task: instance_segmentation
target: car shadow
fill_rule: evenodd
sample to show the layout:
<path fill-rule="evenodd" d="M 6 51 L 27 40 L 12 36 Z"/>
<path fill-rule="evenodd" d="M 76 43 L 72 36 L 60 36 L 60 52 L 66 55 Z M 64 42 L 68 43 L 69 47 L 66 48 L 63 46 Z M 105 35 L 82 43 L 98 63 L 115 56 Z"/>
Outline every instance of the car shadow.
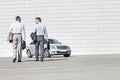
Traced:
<path fill-rule="evenodd" d="M 48 57 L 44 59 L 44 62 L 55 61 L 65 61 L 69 59 L 62 56 L 53 56 L 49 58 Z M 24 60 L 23 62 L 35 62 L 35 58 L 32 58 L 28 60 Z"/>
<path fill-rule="evenodd" d="M 54 59 L 50 58 L 52 59 L 47 59 L 43 60 L 48 62 L 49 61 L 65 61 L 69 59 Z"/>
<path fill-rule="evenodd" d="M 55 61 L 64 61 L 69 59 L 45 59 L 44 62 Z M 21 61 L 24 62 L 37 62 L 34 60 L 23 60 L 25 61 Z"/>

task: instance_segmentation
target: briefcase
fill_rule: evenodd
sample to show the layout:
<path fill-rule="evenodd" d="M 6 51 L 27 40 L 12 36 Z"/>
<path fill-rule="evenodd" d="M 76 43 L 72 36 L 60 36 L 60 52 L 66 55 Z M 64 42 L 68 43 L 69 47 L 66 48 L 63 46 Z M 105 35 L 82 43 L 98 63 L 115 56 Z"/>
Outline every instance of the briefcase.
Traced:
<path fill-rule="evenodd" d="M 26 42 L 24 41 L 22 41 L 22 49 L 23 51 L 26 47 Z"/>
<path fill-rule="evenodd" d="M 9 33 L 9 35 L 7 39 L 7 42 L 8 40 L 10 44 L 11 43 L 13 42 L 13 33 Z"/>
<path fill-rule="evenodd" d="M 37 36 L 35 32 L 32 32 L 30 35 L 31 38 L 34 42 L 35 44 L 37 41 Z"/>

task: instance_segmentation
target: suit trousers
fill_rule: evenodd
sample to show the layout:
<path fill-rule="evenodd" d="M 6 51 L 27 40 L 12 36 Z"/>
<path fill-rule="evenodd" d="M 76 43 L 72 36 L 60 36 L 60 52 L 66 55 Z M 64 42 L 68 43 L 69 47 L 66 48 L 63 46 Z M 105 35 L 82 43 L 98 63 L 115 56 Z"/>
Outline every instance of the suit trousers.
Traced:
<path fill-rule="evenodd" d="M 13 58 L 17 58 L 18 56 L 18 60 L 21 60 L 22 56 L 22 47 L 21 49 L 22 41 L 22 35 L 20 34 L 13 34 Z"/>
<path fill-rule="evenodd" d="M 39 54 L 40 56 L 40 60 L 43 60 L 44 58 L 44 36 L 42 35 L 38 36 L 37 37 L 37 42 L 35 44 L 35 57 L 37 61 L 39 58 Z"/>

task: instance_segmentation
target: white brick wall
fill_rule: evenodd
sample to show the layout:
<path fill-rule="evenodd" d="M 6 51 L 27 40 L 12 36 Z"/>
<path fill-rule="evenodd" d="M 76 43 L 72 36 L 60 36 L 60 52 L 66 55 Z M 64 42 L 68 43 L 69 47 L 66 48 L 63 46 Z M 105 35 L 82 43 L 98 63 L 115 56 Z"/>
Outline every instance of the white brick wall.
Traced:
<path fill-rule="evenodd" d="M 40 16 L 46 25 L 48 29 L 49 35 L 50 38 L 54 38 L 59 40 L 64 43 L 70 45 L 72 49 L 72 54 L 107 54 L 111 53 L 115 54 L 116 53 L 120 53 L 120 0 L 0 0 L 0 56 L 11 56 L 12 54 L 12 50 L 10 44 L 9 44 L 5 41 L 6 39 L 8 30 L 10 23 L 14 22 L 14 17 L 18 15 L 22 16 L 23 23 L 25 24 L 27 35 L 27 40 L 28 44 L 31 41 L 29 37 L 29 35 L 32 31 L 34 26 L 34 19 L 36 16 Z"/>

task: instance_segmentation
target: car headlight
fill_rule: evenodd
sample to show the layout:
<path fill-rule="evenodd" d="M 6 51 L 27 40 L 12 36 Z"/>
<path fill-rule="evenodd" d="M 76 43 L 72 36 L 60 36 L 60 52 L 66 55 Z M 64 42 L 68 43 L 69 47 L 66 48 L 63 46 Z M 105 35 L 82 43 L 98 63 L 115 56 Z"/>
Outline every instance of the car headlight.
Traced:
<path fill-rule="evenodd" d="M 67 48 L 67 49 L 71 49 L 68 45 Z"/>

